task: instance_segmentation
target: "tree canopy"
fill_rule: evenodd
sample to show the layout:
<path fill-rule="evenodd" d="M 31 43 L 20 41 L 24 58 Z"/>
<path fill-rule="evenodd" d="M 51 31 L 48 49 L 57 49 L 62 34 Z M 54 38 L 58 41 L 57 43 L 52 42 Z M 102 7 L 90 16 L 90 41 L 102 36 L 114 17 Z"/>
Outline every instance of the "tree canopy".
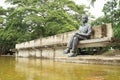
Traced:
<path fill-rule="evenodd" d="M 10 7 L 6 9 L 0 7 L 0 25 L 1 23 L 0 30 L 0 48 L 1 53 L 6 53 L 4 52 L 10 49 L 10 48 L 14 48 L 15 44 L 18 43 L 42 37 L 50 36 L 53 35 L 70 31 L 75 30 L 79 27 L 79 25 L 81 22 L 81 15 L 85 13 L 84 8 L 86 7 L 83 5 L 76 5 L 73 1 L 69 0 L 6 0 L 6 3 L 9 3 L 16 6 L 17 7 Z"/>

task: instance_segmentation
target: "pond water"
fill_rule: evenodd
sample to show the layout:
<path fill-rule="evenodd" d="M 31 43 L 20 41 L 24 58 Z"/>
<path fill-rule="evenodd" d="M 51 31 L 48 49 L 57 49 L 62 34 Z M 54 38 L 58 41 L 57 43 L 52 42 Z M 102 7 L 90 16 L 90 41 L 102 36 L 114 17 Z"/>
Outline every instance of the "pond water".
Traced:
<path fill-rule="evenodd" d="M 97 65 L 85 64 L 67 63 L 59 62 L 55 62 L 52 60 L 33 59 L 23 58 L 5 57 L 0 57 L 0 80 L 120 80 L 120 66 L 102 65 Z"/>

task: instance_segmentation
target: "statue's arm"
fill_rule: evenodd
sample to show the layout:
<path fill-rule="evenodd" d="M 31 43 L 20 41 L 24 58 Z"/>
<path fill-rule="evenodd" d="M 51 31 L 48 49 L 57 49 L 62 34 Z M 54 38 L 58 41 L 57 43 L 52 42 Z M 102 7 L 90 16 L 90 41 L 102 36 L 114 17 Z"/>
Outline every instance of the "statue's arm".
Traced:
<path fill-rule="evenodd" d="M 81 33 L 77 32 L 76 34 L 78 34 L 82 36 L 86 36 L 86 37 L 90 36 L 92 31 L 91 26 L 88 27 L 88 32 L 86 33 Z"/>

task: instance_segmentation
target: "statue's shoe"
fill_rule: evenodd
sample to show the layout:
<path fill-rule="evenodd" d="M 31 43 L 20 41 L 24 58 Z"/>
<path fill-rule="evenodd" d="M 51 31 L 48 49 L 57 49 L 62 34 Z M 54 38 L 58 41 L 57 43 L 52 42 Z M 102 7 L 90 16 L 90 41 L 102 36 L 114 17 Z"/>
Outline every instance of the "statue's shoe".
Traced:
<path fill-rule="evenodd" d="M 67 49 L 62 52 L 65 54 L 67 54 L 71 52 L 69 51 L 71 50 Z"/>
<path fill-rule="evenodd" d="M 78 55 L 74 53 L 73 53 L 68 56 L 70 57 L 76 57 Z"/>

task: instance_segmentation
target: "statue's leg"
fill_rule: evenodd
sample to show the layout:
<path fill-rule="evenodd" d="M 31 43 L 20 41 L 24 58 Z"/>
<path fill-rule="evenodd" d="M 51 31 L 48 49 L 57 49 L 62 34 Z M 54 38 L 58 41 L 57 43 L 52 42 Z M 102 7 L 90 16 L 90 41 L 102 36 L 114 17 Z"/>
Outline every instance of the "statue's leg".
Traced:
<path fill-rule="evenodd" d="M 76 51 L 79 40 L 77 36 L 76 35 L 73 39 L 72 51 L 71 49 L 72 53 L 69 57 L 73 57 L 76 56 Z"/>
<path fill-rule="evenodd" d="M 75 35 L 73 38 L 72 51 L 72 55 L 71 53 L 70 57 L 73 57 L 77 55 L 76 51 L 79 41 L 82 40 L 86 39 L 86 38 L 79 35 Z"/>
<path fill-rule="evenodd" d="M 78 37 L 77 36 L 73 38 L 73 42 L 72 49 L 72 53 L 76 53 L 77 46 L 79 41 Z"/>
<path fill-rule="evenodd" d="M 67 45 L 67 48 L 72 49 L 73 41 L 75 35 L 73 35 Z"/>
<path fill-rule="evenodd" d="M 66 54 L 70 52 L 70 48 L 71 50 L 73 45 L 73 40 L 75 36 L 76 35 L 73 35 L 67 45 L 67 47 L 64 51 L 64 54 Z"/>

